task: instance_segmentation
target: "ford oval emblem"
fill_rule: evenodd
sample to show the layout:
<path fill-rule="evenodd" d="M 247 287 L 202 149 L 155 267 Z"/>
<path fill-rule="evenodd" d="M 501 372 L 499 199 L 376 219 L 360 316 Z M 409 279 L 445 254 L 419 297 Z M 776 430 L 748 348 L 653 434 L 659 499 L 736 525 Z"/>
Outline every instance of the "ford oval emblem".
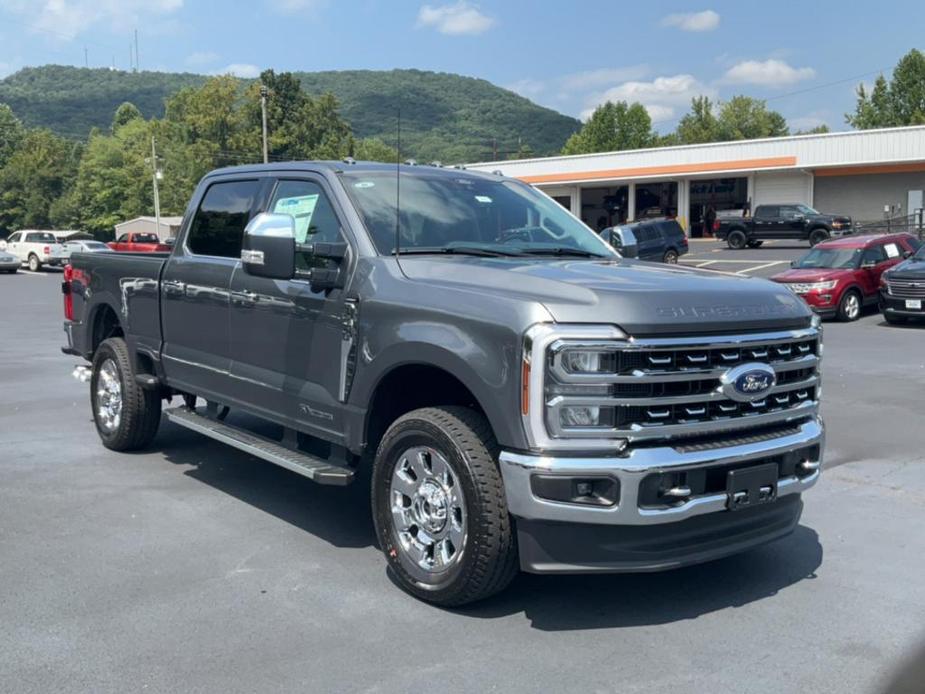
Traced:
<path fill-rule="evenodd" d="M 776 373 L 769 365 L 760 363 L 746 363 L 728 370 L 720 379 L 721 383 L 720 391 L 727 397 L 733 400 L 741 402 L 750 402 L 758 400 L 765 396 L 776 385 Z"/>

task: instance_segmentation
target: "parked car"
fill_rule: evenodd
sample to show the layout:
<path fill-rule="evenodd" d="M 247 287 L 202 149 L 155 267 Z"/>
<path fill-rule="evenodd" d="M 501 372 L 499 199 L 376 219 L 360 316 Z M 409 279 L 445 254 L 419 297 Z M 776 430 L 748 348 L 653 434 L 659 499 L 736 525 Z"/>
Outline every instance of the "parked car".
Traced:
<path fill-rule="evenodd" d="M 8 273 L 16 273 L 21 265 L 19 258 L 11 253 L 4 251 L 0 251 L 0 271 Z"/>
<path fill-rule="evenodd" d="M 370 496 L 377 539 L 396 582 L 422 600 L 444 605 L 465 604 L 503 590 L 520 568 L 535 573 L 656 571 L 710 560 L 788 535 L 799 523 L 803 493 L 820 478 L 824 435 L 818 412 L 819 319 L 790 290 L 766 281 L 625 259 L 557 203 L 519 180 L 455 169 L 350 162 L 299 162 L 220 169 L 201 180 L 171 254 L 76 254 L 64 277 L 65 352 L 90 361 L 74 374 L 86 380 L 93 419 L 103 446 L 122 452 L 149 446 L 161 421 L 162 400 L 178 396 L 185 404 L 164 411 L 168 420 L 322 484 L 345 485 L 371 474 Z M 277 424 L 282 436 L 270 439 L 227 415 L 230 409 Z"/>
<path fill-rule="evenodd" d="M 907 233 L 885 235 L 869 235 L 829 240 L 818 244 L 799 260 L 793 262 L 791 269 L 773 276 L 772 280 L 786 285 L 805 300 L 814 311 L 827 318 L 835 317 L 843 321 L 853 321 L 859 318 L 863 306 L 877 304 L 881 275 L 917 250 L 920 244 L 916 237 Z"/>
<path fill-rule="evenodd" d="M 72 253 L 81 252 L 96 252 L 111 251 L 110 246 L 103 242 L 92 240 L 76 240 L 72 241 L 67 241 L 63 243 L 63 253 L 69 260 Z"/>
<path fill-rule="evenodd" d="M 909 318 L 925 318 L 925 258 L 925 246 L 915 239 L 918 246 L 915 254 L 882 274 L 880 283 L 879 300 L 880 311 L 887 322 L 893 324 L 905 323 Z"/>
<path fill-rule="evenodd" d="M 642 260 L 663 262 L 673 264 L 677 263 L 680 256 L 687 253 L 689 249 L 688 239 L 679 223 L 673 219 L 660 219 L 658 220 L 648 220 L 605 229 L 601 233 L 602 237 L 615 248 L 629 256 Z"/>
<path fill-rule="evenodd" d="M 108 246 L 113 250 L 125 252 L 165 252 L 170 250 L 170 245 L 163 243 L 156 234 L 152 233 L 138 232 L 128 232 L 121 234 L 114 242 L 109 242 Z"/>
<path fill-rule="evenodd" d="M 714 235 L 721 240 L 725 240 L 729 248 L 736 249 L 760 246 L 765 240 L 774 239 L 807 240 L 812 247 L 833 236 L 849 233 L 853 227 L 851 218 L 847 216 L 822 214 L 803 203 L 758 205 L 752 217 L 718 217 L 714 223 Z"/>
<path fill-rule="evenodd" d="M 67 259 L 64 253 L 63 246 L 52 233 L 44 231 L 21 230 L 10 235 L 2 245 L 2 249 L 17 257 L 21 263 L 26 263 L 29 269 L 34 272 L 39 271 L 44 266 L 62 267 Z"/>

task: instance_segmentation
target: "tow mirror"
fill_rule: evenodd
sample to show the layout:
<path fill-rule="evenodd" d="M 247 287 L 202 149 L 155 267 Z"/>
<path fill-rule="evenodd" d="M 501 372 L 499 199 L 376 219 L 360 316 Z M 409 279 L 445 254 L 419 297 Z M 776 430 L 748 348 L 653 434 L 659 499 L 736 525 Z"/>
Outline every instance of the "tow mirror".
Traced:
<path fill-rule="evenodd" d="M 261 213 L 254 217 L 245 228 L 241 258 L 245 272 L 252 275 L 274 279 L 291 279 L 295 273 L 295 224 L 293 216 L 281 214 Z"/>
<path fill-rule="evenodd" d="M 623 257 L 630 258 L 634 258 L 638 257 L 638 242 L 632 230 L 625 227 L 614 227 L 609 230 L 610 234 L 609 242 Z"/>
<path fill-rule="evenodd" d="M 797 262 L 796 260 L 791 260 L 790 263 L 790 267 L 795 269 Z"/>

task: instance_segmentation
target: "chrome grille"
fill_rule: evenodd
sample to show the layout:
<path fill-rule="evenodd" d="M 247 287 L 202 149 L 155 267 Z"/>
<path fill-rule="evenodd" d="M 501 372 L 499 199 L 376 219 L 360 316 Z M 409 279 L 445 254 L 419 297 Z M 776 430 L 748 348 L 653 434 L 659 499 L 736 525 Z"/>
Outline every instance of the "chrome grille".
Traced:
<path fill-rule="evenodd" d="M 919 280 L 889 279 L 887 282 L 889 295 L 899 298 L 925 299 L 925 279 Z"/>
<path fill-rule="evenodd" d="M 549 374 L 556 384 L 555 393 L 547 402 L 547 426 L 554 437 L 599 437 L 603 434 L 635 441 L 671 439 L 755 428 L 803 419 L 817 413 L 820 388 L 819 365 L 822 351 L 819 330 L 811 328 L 803 330 L 733 336 L 642 339 L 631 339 L 618 345 L 611 373 L 570 373 L 563 368 L 554 351 L 550 356 Z M 735 402 L 722 393 L 720 380 L 729 369 L 745 363 L 769 364 L 776 373 L 776 383 L 759 401 Z M 608 407 L 610 428 L 562 429 L 560 414 L 562 407 Z M 580 386 L 594 386 L 594 393 L 580 393 Z"/>

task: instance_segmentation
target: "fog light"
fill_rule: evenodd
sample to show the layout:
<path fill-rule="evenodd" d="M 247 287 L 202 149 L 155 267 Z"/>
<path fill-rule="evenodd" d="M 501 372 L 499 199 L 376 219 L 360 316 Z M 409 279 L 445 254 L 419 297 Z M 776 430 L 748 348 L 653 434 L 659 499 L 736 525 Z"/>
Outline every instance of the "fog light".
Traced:
<path fill-rule="evenodd" d="M 550 501 L 596 506 L 614 506 L 619 500 L 620 485 L 617 480 L 607 477 L 576 478 L 557 475 L 536 474 L 531 477 L 531 490 L 536 497 Z"/>
<path fill-rule="evenodd" d="M 601 409 L 600 407 L 584 406 L 569 406 L 561 408 L 560 415 L 560 421 L 563 427 L 590 427 L 599 426 Z"/>

